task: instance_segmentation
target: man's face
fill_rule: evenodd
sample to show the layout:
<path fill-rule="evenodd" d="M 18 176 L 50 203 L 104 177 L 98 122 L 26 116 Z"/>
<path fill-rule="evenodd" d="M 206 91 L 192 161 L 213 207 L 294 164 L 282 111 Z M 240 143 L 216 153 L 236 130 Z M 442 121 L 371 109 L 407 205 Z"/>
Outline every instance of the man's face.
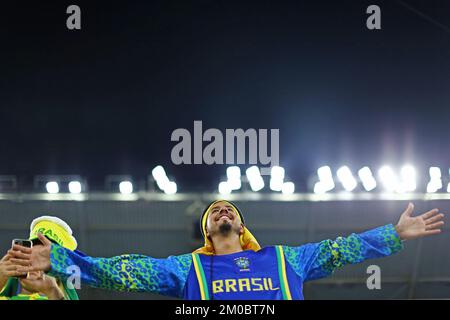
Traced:
<path fill-rule="evenodd" d="M 239 235 L 243 232 L 243 227 L 237 213 L 230 204 L 226 202 L 221 201 L 213 205 L 211 209 L 207 219 L 206 229 L 207 231 L 207 236 L 212 236 L 216 234 L 221 234 L 224 236 L 226 236 L 232 232 L 234 232 Z"/>

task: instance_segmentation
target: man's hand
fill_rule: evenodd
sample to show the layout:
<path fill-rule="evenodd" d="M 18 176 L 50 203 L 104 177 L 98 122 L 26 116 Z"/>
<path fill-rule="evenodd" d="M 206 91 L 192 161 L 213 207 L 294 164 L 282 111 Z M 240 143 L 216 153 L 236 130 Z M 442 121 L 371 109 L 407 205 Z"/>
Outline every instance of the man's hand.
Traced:
<path fill-rule="evenodd" d="M 4 282 L 1 280 L 7 280 L 7 278 L 12 277 L 16 275 L 16 266 L 10 262 L 11 255 L 7 254 L 0 260 L 0 282 Z"/>
<path fill-rule="evenodd" d="M 411 203 L 409 203 L 407 208 L 402 214 L 400 218 L 398 223 L 395 228 L 398 234 L 402 240 L 409 240 L 440 233 L 441 231 L 440 227 L 445 224 L 444 223 L 443 219 L 445 214 L 439 213 L 439 209 L 434 209 L 420 215 L 416 217 L 411 216 L 415 206 Z"/>
<path fill-rule="evenodd" d="M 51 242 L 45 237 L 42 234 L 38 233 L 38 237 L 42 244 L 43 245 L 37 245 L 32 248 L 29 248 L 17 245 L 14 245 L 12 249 L 7 252 L 11 257 L 10 261 L 14 264 L 18 265 L 17 271 L 24 275 L 30 272 L 37 271 L 41 271 L 46 272 L 50 270 L 51 266 L 50 260 Z"/>
<path fill-rule="evenodd" d="M 13 277 L 17 277 L 23 274 L 20 273 L 16 270 L 18 266 L 14 264 L 10 261 L 12 257 L 8 254 L 6 254 L 0 261 L 0 290 L 4 287 L 7 282 L 8 278 Z"/>
<path fill-rule="evenodd" d="M 21 285 L 28 291 L 32 293 L 39 293 L 43 294 L 48 297 L 49 300 L 60 300 L 64 299 L 64 295 L 58 286 L 55 278 L 48 276 L 43 272 L 30 272 L 27 278 L 20 279 Z"/>

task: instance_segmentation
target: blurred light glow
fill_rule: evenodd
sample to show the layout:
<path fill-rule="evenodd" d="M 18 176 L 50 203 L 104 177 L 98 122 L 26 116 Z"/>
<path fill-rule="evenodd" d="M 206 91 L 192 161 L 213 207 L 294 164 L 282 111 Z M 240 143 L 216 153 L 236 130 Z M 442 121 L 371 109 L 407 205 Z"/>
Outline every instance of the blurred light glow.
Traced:
<path fill-rule="evenodd" d="M 167 177 L 166 173 L 164 169 L 161 165 L 157 165 L 152 171 L 152 175 L 153 177 L 156 181 L 166 179 L 164 178 L 168 178 Z"/>
<path fill-rule="evenodd" d="M 167 188 L 169 183 L 170 183 L 169 179 L 166 177 L 165 179 L 161 179 L 156 181 L 158 188 L 163 191 Z"/>
<path fill-rule="evenodd" d="M 282 191 L 283 183 L 284 185 L 283 180 L 282 180 L 271 178 L 270 181 L 270 189 L 273 191 L 278 191 L 276 192 Z"/>
<path fill-rule="evenodd" d="M 172 191 L 174 187 L 174 186 L 170 181 L 164 169 L 161 165 L 157 165 L 152 171 L 152 175 L 157 184 L 158 188 L 163 191 L 165 192 L 165 190 L 169 188 L 170 191 Z"/>
<path fill-rule="evenodd" d="M 261 176 L 259 168 L 256 166 L 250 166 L 246 171 L 246 175 L 249 180 L 256 179 L 260 176 Z"/>
<path fill-rule="evenodd" d="M 441 187 L 442 189 L 442 186 L 440 186 L 434 182 L 430 181 L 427 185 L 427 193 L 433 193 L 437 192 Z"/>
<path fill-rule="evenodd" d="M 346 166 L 343 166 L 337 170 L 337 175 L 343 186 L 346 191 L 351 191 L 355 189 L 357 185 L 357 181 L 356 180 L 353 176 L 350 169 Z"/>
<path fill-rule="evenodd" d="M 256 192 L 264 188 L 264 181 L 257 166 L 252 166 L 246 170 L 246 175 L 248 179 L 251 189 L 255 192 Z"/>
<path fill-rule="evenodd" d="M 427 192 L 430 193 L 434 193 L 441 189 L 443 186 L 441 178 L 441 171 L 439 167 L 430 167 L 429 170 L 430 180 L 427 185 Z"/>
<path fill-rule="evenodd" d="M 55 181 L 51 181 L 46 183 L 46 188 L 47 192 L 51 194 L 55 194 L 59 193 L 59 184 Z"/>
<path fill-rule="evenodd" d="M 131 194 L 133 191 L 133 184 L 129 181 L 121 181 L 119 185 L 119 190 L 121 194 Z"/>
<path fill-rule="evenodd" d="M 285 169 L 279 166 L 273 166 L 271 169 L 270 188 L 273 191 L 278 191 L 276 192 L 282 191 L 283 184 L 285 175 Z"/>
<path fill-rule="evenodd" d="M 283 167 L 277 166 L 273 166 L 271 169 L 271 178 L 277 180 L 283 180 L 285 176 L 285 170 Z"/>
<path fill-rule="evenodd" d="M 231 189 L 232 190 L 239 190 L 241 188 L 242 184 L 241 179 L 232 179 L 234 180 L 229 180 L 227 181 L 229 186 Z"/>
<path fill-rule="evenodd" d="M 164 190 L 165 194 L 175 194 L 177 191 L 177 184 L 175 182 L 171 181 L 169 181 L 165 186 Z"/>
<path fill-rule="evenodd" d="M 241 171 L 239 167 L 237 166 L 230 166 L 232 167 L 228 167 L 226 172 L 228 180 L 228 186 L 230 187 L 231 191 L 240 189 L 242 185 L 241 178 Z"/>
<path fill-rule="evenodd" d="M 441 178 L 441 171 L 439 167 L 430 167 L 429 169 L 430 179 L 432 180 L 436 180 Z"/>
<path fill-rule="evenodd" d="M 358 175 L 360 179 L 365 190 L 369 192 L 370 191 L 376 188 L 377 184 L 375 179 L 369 167 L 365 166 L 358 171 Z"/>
<path fill-rule="evenodd" d="M 250 183 L 250 185 L 251 189 L 255 192 L 259 191 L 264 188 L 264 182 L 262 178 L 260 179 L 254 180 L 254 181 Z"/>
<path fill-rule="evenodd" d="M 325 189 L 324 185 L 319 181 L 320 182 L 316 182 L 314 186 L 314 193 L 317 194 L 324 194 L 326 192 Z"/>
<path fill-rule="evenodd" d="M 240 180 L 241 178 L 241 171 L 239 167 L 237 166 L 230 166 L 232 167 L 228 167 L 226 172 L 228 180 L 232 181 L 236 180 Z"/>
<path fill-rule="evenodd" d="M 293 182 L 284 182 L 282 186 L 282 190 L 281 190 L 283 194 L 293 194 L 295 190 L 295 186 Z"/>
<path fill-rule="evenodd" d="M 443 187 L 442 182 L 441 180 L 431 180 L 427 185 L 427 192 L 430 193 L 434 193 L 441 189 Z"/>
<path fill-rule="evenodd" d="M 316 183 L 315 188 L 314 186 L 315 193 L 325 193 L 332 190 L 335 186 L 335 185 L 332 174 L 331 169 L 329 166 L 321 166 L 317 171 L 317 172 L 319 179 L 319 184 Z"/>
<path fill-rule="evenodd" d="M 401 174 L 401 185 L 402 183 L 401 189 L 403 189 L 407 192 L 411 192 L 416 190 L 417 185 L 416 184 L 416 171 L 414 167 L 410 165 L 406 165 L 401 168 L 400 176 Z"/>
<path fill-rule="evenodd" d="M 383 167 L 379 169 L 379 176 L 382 183 L 386 190 L 390 192 L 393 192 L 398 190 L 398 180 L 392 169 L 388 166 L 383 166 Z"/>
<path fill-rule="evenodd" d="M 225 195 L 231 194 L 231 190 L 232 191 L 228 183 L 229 182 L 224 181 L 219 183 L 218 190 L 220 194 Z"/>
<path fill-rule="evenodd" d="M 322 166 L 324 167 L 320 167 L 317 171 L 318 175 L 320 181 L 325 181 L 331 179 L 332 179 L 332 175 L 331 168 L 328 166 Z"/>
<path fill-rule="evenodd" d="M 77 194 L 81 193 L 82 189 L 81 183 L 78 181 L 72 181 L 68 183 L 69 192 L 73 194 Z"/>

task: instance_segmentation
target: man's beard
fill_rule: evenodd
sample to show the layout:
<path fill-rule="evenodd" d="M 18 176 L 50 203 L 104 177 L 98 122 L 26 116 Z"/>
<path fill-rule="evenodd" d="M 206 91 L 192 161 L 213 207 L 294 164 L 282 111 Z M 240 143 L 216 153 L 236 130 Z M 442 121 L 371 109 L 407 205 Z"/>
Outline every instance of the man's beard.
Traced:
<path fill-rule="evenodd" d="M 226 236 L 230 233 L 232 229 L 232 225 L 226 222 L 224 223 L 222 223 L 219 227 L 219 232 L 222 236 Z"/>
<path fill-rule="evenodd" d="M 227 222 L 223 222 L 219 227 L 217 233 L 224 237 L 226 237 L 230 235 L 232 233 L 236 233 L 238 236 L 240 233 L 240 228 L 238 227 L 233 228 L 233 226 L 231 223 Z"/>

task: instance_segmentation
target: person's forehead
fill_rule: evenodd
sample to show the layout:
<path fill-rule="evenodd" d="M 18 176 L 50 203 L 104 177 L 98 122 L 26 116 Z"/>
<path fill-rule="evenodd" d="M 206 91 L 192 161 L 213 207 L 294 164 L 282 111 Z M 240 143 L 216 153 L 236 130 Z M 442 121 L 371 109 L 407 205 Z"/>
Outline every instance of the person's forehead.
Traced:
<path fill-rule="evenodd" d="M 225 201 L 220 201 L 213 205 L 214 206 L 210 209 L 212 210 L 223 207 L 224 206 L 225 206 L 234 210 L 233 206 L 229 203 Z"/>

